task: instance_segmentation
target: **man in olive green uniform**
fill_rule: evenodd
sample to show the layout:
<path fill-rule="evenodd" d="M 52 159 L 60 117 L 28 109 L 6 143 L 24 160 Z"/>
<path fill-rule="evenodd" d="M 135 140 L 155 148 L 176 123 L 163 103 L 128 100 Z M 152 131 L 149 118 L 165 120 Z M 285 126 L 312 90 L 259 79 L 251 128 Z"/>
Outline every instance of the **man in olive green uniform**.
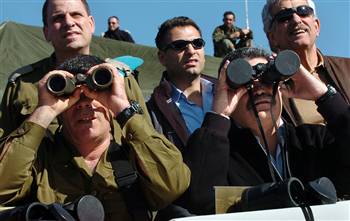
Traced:
<path fill-rule="evenodd" d="M 231 11 L 226 11 L 223 16 L 223 20 L 224 24 L 216 27 L 212 35 L 214 47 L 214 57 L 224 57 L 228 53 L 236 49 L 243 47 L 251 47 L 252 45 L 253 34 L 251 30 L 247 29 L 242 29 L 234 25 L 235 23 L 235 14 Z"/>
<path fill-rule="evenodd" d="M 71 1 L 67 1 L 47 0 L 43 7 L 43 12 L 44 34 L 47 41 L 51 42 L 54 48 L 54 53 L 49 57 L 41 60 L 35 63 L 21 68 L 15 71 L 10 77 L 1 102 L 0 111 L 0 138 L 7 136 L 21 124 L 36 107 L 38 102 L 37 83 L 44 75 L 67 59 L 75 56 L 79 54 L 89 54 L 91 38 L 95 28 L 94 20 L 90 13 L 89 6 L 85 0 Z M 144 99 L 135 79 L 132 75 L 125 76 L 127 96 L 135 96 L 142 106 Z M 55 119 L 48 128 L 53 133 L 57 127 L 57 122 Z"/>
<path fill-rule="evenodd" d="M 190 173 L 182 158 L 178 149 L 154 130 L 147 117 L 143 115 L 139 105 L 135 101 L 130 102 L 126 94 L 123 78 L 112 64 L 105 63 L 96 57 L 87 55 L 81 55 L 63 63 L 58 69 L 48 73 L 38 82 L 39 98 L 38 105 L 24 122 L 1 143 L 3 153 L 0 157 L 0 204 L 8 206 L 15 206 L 21 203 L 35 200 L 47 204 L 56 202 L 64 204 L 71 202 L 80 197 L 87 194 L 95 195 L 103 204 L 107 220 L 132 220 L 131 216 L 122 197 L 128 197 L 128 195 L 123 196 L 115 179 L 108 149 L 115 144 L 123 149 L 130 148 L 130 160 L 137 172 L 140 184 L 150 208 L 155 210 L 164 207 L 182 194 L 189 185 Z M 112 87 L 102 91 L 95 90 L 84 84 L 78 85 L 72 93 L 64 96 L 58 96 L 51 94 L 47 88 L 47 79 L 54 74 L 59 74 L 67 78 L 72 78 L 78 73 L 91 75 L 98 68 L 104 68 L 113 73 Z M 58 117 L 61 125 L 55 134 L 53 139 L 44 135 L 52 120 Z M 112 135 L 112 119 L 116 119 L 122 130 L 118 137 Z"/>

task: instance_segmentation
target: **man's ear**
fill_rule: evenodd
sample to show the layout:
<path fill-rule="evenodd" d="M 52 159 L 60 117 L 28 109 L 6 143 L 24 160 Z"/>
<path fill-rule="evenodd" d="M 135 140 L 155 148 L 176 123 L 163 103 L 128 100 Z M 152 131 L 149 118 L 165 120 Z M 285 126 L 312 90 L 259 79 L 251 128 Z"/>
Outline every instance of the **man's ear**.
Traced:
<path fill-rule="evenodd" d="M 267 33 L 266 32 L 266 36 L 268 40 L 270 47 L 271 50 L 274 51 L 278 49 L 278 44 L 275 37 L 274 33 L 271 31 Z"/>
<path fill-rule="evenodd" d="M 320 33 L 320 20 L 317 18 L 315 18 L 315 22 L 316 34 L 317 38 L 318 37 Z"/>
<path fill-rule="evenodd" d="M 50 42 L 51 40 L 49 38 L 47 25 L 44 25 L 43 29 L 43 33 L 46 40 L 46 41 Z"/>
<path fill-rule="evenodd" d="M 164 67 L 166 62 L 165 59 L 165 52 L 164 51 L 158 50 L 157 54 L 158 56 L 159 61 Z"/>
<path fill-rule="evenodd" d="M 95 22 L 93 16 L 90 15 L 89 18 L 89 23 L 91 28 L 91 32 L 94 33 L 95 31 Z"/>

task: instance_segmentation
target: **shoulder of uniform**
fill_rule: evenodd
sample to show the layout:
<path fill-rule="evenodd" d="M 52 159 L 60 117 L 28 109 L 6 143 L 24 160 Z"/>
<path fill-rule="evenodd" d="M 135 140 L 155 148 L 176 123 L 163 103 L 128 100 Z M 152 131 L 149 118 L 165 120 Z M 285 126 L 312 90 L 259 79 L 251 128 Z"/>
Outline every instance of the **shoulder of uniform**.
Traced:
<path fill-rule="evenodd" d="M 128 56 L 119 56 L 121 57 L 111 58 L 113 59 L 109 58 L 105 59 L 106 62 L 110 63 L 116 67 L 119 71 L 124 73 L 124 76 L 128 76 L 140 66 L 143 64 L 144 60 L 138 57 Z"/>
<path fill-rule="evenodd" d="M 12 83 L 16 81 L 16 79 L 22 75 L 32 72 L 34 69 L 32 65 L 30 64 L 31 65 L 27 65 L 20 68 L 16 70 L 11 74 L 10 75 L 8 79 L 9 82 Z"/>
<path fill-rule="evenodd" d="M 43 64 L 49 62 L 49 59 L 51 58 L 46 58 L 32 64 L 27 65 L 20 68 L 16 70 L 12 73 L 10 75 L 8 79 L 8 80 L 10 83 L 14 83 L 18 78 L 29 73 L 33 72 L 36 68 L 41 67 L 42 67 Z"/>
<path fill-rule="evenodd" d="M 132 72 L 131 68 L 126 64 L 120 61 L 114 59 L 108 58 L 105 59 L 106 62 L 111 64 L 117 68 L 117 70 L 118 70 L 124 73 L 126 77 L 127 76 L 130 75 Z"/>

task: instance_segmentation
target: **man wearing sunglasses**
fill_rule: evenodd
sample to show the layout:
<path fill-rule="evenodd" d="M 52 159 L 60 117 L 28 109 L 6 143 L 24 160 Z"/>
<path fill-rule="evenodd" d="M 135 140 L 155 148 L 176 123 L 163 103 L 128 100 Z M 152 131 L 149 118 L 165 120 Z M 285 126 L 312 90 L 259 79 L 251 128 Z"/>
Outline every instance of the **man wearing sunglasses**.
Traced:
<path fill-rule="evenodd" d="M 235 14 L 231 11 L 226 11 L 223 16 L 223 20 L 224 24 L 216 27 L 212 35 L 214 47 L 214 57 L 223 57 L 230 52 L 238 48 L 245 47 L 251 47 L 252 43 L 253 34 L 251 30 L 247 29 L 242 29 L 236 26 L 235 25 Z"/>
<path fill-rule="evenodd" d="M 350 59 L 323 55 L 316 45 L 316 40 L 320 33 L 320 20 L 317 18 L 315 5 L 312 0 L 267 0 L 262 12 L 262 18 L 264 25 L 264 30 L 269 41 L 270 47 L 276 53 L 282 50 L 289 49 L 294 51 L 299 55 L 302 64 L 311 74 L 325 83 L 335 88 L 349 104 L 350 100 L 350 78 L 349 74 L 350 66 Z M 288 117 L 294 123 L 298 125 L 304 123 L 312 123 L 321 124 L 325 122 L 324 118 L 317 112 L 314 102 L 297 99 L 284 99 L 284 107 Z"/>
<path fill-rule="evenodd" d="M 158 50 L 158 57 L 160 62 L 165 68 L 161 82 L 154 90 L 147 104 L 154 125 L 157 130 L 162 133 L 180 149 L 182 153 L 186 150 L 186 145 L 188 138 L 193 131 L 201 126 L 205 113 L 211 111 L 213 94 L 213 83 L 203 77 L 202 73 L 205 63 L 204 41 L 199 27 L 191 18 L 179 16 L 165 21 L 160 27 L 155 40 Z M 169 218 L 189 215 L 183 210 L 170 206 L 166 211 L 159 212 L 158 214 L 168 215 L 175 212 L 178 215 L 162 216 L 158 216 L 157 220 L 169 220 Z"/>

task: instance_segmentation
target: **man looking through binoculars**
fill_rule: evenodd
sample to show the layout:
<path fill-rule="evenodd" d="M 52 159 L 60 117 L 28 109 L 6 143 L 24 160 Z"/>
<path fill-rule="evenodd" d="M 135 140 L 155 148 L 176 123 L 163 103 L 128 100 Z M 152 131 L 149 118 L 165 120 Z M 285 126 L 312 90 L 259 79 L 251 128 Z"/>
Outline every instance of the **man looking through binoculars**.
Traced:
<path fill-rule="evenodd" d="M 4 182 L 0 182 L 0 205 L 5 206 L 16 206 L 34 201 L 38 201 L 45 204 L 58 203 L 65 204 L 74 201 L 83 195 L 90 194 L 98 198 L 103 204 L 107 220 L 131 220 L 134 215 L 129 208 L 125 199 L 131 195 L 123 195 L 121 189 L 122 179 L 116 180 L 118 172 L 126 167 L 115 168 L 111 157 L 108 151 L 120 147 L 123 151 L 119 151 L 117 157 L 123 157 L 121 153 L 125 154 L 126 159 L 134 166 L 142 190 L 147 200 L 147 206 L 152 209 L 157 209 L 165 206 L 174 200 L 187 189 L 189 181 L 189 170 L 182 160 L 181 154 L 174 145 L 156 132 L 135 101 L 129 101 L 126 92 L 124 79 L 113 65 L 106 63 L 95 57 L 87 55 L 81 55 L 63 63 L 57 69 L 46 74 L 38 83 L 39 91 L 38 105 L 26 120 L 2 142 L 0 148 L 3 152 L 0 156 L 0 176 Z M 101 68 L 108 69 L 114 74 L 111 86 L 102 90 L 94 90 L 84 83 L 77 85 L 72 93 L 58 96 L 48 90 L 47 81 L 51 76 L 58 74 L 71 79 L 77 74 L 91 75 L 95 70 Z M 50 123 L 58 117 L 60 125 L 53 138 L 44 135 Z M 122 131 L 115 131 L 115 118 Z"/>
<path fill-rule="evenodd" d="M 271 59 L 271 55 L 262 49 L 252 48 L 242 48 L 228 54 L 223 60 L 220 70 L 220 74 L 214 97 L 213 112 L 207 113 L 202 126 L 193 133 L 188 142 L 188 151 L 183 154 L 185 161 L 191 170 L 191 183 L 187 192 L 188 198 L 186 207 L 191 212 L 197 214 L 207 214 L 215 212 L 214 186 L 253 186 L 265 183 L 281 181 L 293 176 L 304 182 L 312 181 L 320 177 L 328 177 L 334 183 L 339 197 L 349 197 L 350 189 L 350 179 L 348 175 L 350 151 L 348 147 L 350 140 L 350 107 L 335 90 L 314 77 L 302 66 L 298 70 L 291 78 L 292 84 L 287 87 L 278 81 L 271 83 L 262 83 L 262 76 L 272 70 L 268 69 L 260 76 L 235 89 L 230 88 L 226 82 L 228 73 L 227 68 L 230 63 L 238 59 L 243 59 L 253 67 L 259 64 L 267 64 Z M 319 125 L 301 125 L 296 127 L 286 122 L 281 118 L 282 106 L 282 93 L 287 96 L 311 100 L 315 102 L 320 113 L 328 122 L 327 126 Z M 274 85 L 278 86 L 274 96 Z M 241 72 L 234 68 L 233 71 Z"/>

